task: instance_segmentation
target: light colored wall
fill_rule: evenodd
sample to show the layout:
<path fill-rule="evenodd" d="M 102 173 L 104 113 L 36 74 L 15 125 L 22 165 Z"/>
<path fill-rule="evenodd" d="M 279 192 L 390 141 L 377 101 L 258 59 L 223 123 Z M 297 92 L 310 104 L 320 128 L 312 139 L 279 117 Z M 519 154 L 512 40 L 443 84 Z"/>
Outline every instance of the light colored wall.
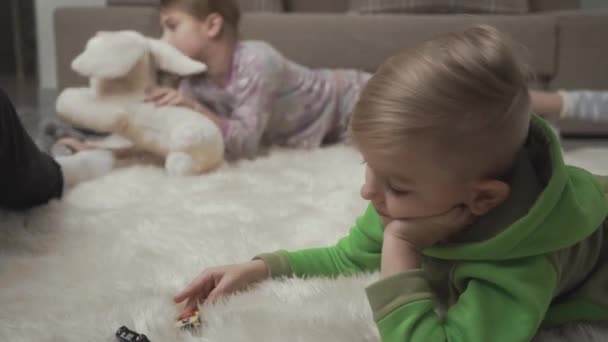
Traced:
<path fill-rule="evenodd" d="M 42 88 L 56 88 L 57 84 L 54 27 L 53 15 L 56 8 L 67 6 L 105 6 L 105 0 L 35 0 L 35 5 L 38 45 L 38 59 L 40 86 Z"/>

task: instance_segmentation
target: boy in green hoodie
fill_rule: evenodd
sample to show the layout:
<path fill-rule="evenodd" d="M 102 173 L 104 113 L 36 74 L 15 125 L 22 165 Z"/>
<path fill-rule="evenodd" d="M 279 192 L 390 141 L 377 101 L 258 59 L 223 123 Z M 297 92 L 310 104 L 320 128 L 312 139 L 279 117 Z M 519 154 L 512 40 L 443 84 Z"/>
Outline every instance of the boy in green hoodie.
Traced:
<path fill-rule="evenodd" d="M 360 194 L 371 204 L 346 237 L 332 247 L 291 252 L 283 251 L 259 256 L 252 262 L 206 270 L 174 300 L 178 303 L 187 300 L 185 311 L 193 310 L 198 304 L 245 288 L 268 277 L 299 276 L 333 276 L 380 270 L 381 279 L 367 288 L 367 295 L 383 341 L 465 341 L 469 342 L 530 341 L 540 327 L 578 320 L 608 320 L 608 238 L 603 227 L 608 212 L 603 186 L 589 172 L 564 165 L 558 139 L 540 118 L 530 116 L 530 101 L 524 69 L 516 58 L 508 40 L 492 27 L 477 26 L 460 33 L 447 34 L 390 59 L 370 81 L 362 95 L 352 119 L 352 138 L 367 163 L 366 179 Z"/>

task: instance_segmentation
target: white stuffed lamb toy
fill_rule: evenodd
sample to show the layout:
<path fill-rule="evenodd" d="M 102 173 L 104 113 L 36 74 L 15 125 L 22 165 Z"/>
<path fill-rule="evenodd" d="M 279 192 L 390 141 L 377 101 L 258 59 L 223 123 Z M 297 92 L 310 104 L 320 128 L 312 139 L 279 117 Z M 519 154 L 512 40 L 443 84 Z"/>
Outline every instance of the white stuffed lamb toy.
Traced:
<path fill-rule="evenodd" d="M 158 84 L 157 77 L 157 69 L 183 76 L 206 72 L 206 66 L 185 56 L 172 46 L 162 41 L 148 38 L 134 31 L 119 31 L 115 32 L 99 32 L 88 42 L 84 51 L 72 63 L 72 68 L 80 74 L 90 78 L 90 88 L 68 88 L 61 93 L 56 103 L 58 116 L 74 126 L 100 132 L 107 132 L 124 137 L 132 143 L 134 148 L 151 153 L 165 158 L 165 168 L 169 175 L 194 175 L 213 169 L 222 163 L 224 154 L 224 145 L 221 133 L 216 125 L 205 116 L 187 108 L 173 106 L 159 107 L 152 103 L 144 102 L 147 88 Z"/>

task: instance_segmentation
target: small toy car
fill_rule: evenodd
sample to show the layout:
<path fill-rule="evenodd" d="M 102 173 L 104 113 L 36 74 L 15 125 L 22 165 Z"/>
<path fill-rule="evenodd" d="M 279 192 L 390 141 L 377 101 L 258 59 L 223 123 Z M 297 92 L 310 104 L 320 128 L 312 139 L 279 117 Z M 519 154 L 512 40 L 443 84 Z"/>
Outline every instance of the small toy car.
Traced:
<path fill-rule="evenodd" d="M 128 329 L 126 326 L 121 326 L 116 332 L 116 337 L 122 342 L 150 342 L 146 335 L 142 334 L 139 334 L 133 331 Z"/>
<path fill-rule="evenodd" d="M 195 329 L 200 327 L 201 325 L 200 314 L 198 310 L 193 312 L 188 316 L 184 317 L 176 322 L 176 327 L 182 329 Z"/>

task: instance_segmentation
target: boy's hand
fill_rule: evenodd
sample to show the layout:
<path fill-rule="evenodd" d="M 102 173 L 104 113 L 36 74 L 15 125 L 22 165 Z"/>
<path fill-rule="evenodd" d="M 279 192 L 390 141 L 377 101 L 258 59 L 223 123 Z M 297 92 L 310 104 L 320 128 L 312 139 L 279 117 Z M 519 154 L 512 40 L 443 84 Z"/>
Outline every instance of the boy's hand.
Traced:
<path fill-rule="evenodd" d="M 154 87 L 156 88 L 151 88 L 146 91 L 147 95 L 145 102 L 154 102 L 158 106 L 179 106 L 188 108 L 205 116 L 209 119 L 221 130 L 224 125 L 224 120 L 214 113 L 209 110 L 206 106 L 189 97 L 183 95 L 175 89 L 164 87 Z"/>
<path fill-rule="evenodd" d="M 198 304 L 207 301 L 213 302 L 222 297 L 244 289 L 253 284 L 264 280 L 269 277 L 269 271 L 265 263 L 261 259 L 246 263 L 219 267 L 206 270 L 199 275 L 187 288 L 174 297 L 175 303 L 180 303 L 187 300 L 186 305 L 182 314 L 191 312 L 197 309 Z"/>
<path fill-rule="evenodd" d="M 183 95 L 178 91 L 174 89 L 166 87 L 155 87 L 147 90 L 145 102 L 154 102 L 158 106 L 179 106 L 186 107 L 192 109 L 196 109 L 197 104 L 195 100 Z"/>
<path fill-rule="evenodd" d="M 447 239 L 452 235 L 462 230 L 474 221 L 474 216 L 466 206 L 459 206 L 445 213 L 437 216 L 413 219 L 409 220 L 395 220 L 391 222 L 386 226 L 384 234 L 385 238 L 398 239 L 406 242 L 418 251 L 425 249 Z"/>

